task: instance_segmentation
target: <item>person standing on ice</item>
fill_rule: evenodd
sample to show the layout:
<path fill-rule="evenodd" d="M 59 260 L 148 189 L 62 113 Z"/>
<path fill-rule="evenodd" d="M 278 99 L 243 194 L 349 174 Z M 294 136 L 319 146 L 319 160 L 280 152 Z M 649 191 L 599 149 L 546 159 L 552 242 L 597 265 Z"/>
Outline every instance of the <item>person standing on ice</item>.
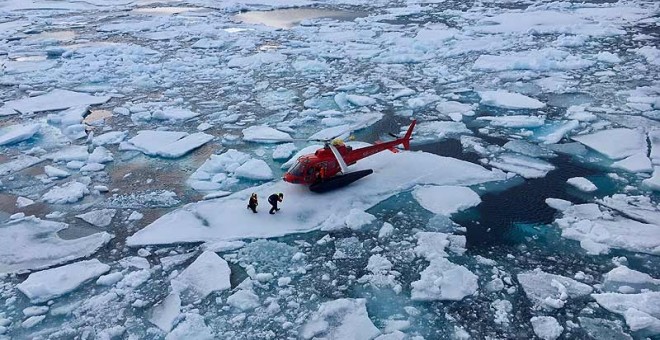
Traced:
<path fill-rule="evenodd" d="M 247 208 L 252 210 L 254 212 L 252 213 L 257 213 L 257 211 L 256 209 L 258 205 L 258 201 L 257 194 L 255 193 L 253 193 L 250 198 L 249 201 Z"/>
<path fill-rule="evenodd" d="M 268 197 L 268 201 L 271 205 L 272 206 L 269 212 L 270 214 L 274 214 L 275 212 L 280 210 L 278 207 L 278 202 L 282 202 L 283 198 L 283 193 L 279 193 L 277 194 L 273 194 Z"/>

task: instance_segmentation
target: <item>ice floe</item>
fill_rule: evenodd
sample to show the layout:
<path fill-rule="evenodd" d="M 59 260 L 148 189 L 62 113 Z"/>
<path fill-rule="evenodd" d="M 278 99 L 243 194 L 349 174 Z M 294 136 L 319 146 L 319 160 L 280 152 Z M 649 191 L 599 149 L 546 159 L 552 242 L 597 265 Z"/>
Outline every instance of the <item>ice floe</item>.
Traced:
<path fill-rule="evenodd" d="M 371 321 L 367 312 L 365 299 L 339 299 L 322 303 L 317 310 L 300 329 L 300 336 L 304 339 L 320 338 L 335 339 L 372 339 L 381 333 Z"/>
<path fill-rule="evenodd" d="M 442 214 L 447 216 L 465 209 L 478 205 L 481 201 L 479 195 L 469 188 L 457 186 L 427 186 L 418 188 L 413 191 L 414 198 L 426 209 L 436 214 Z"/>
<path fill-rule="evenodd" d="M 9 108 L 24 113 L 50 111 L 67 109 L 72 107 L 76 107 L 88 105 L 101 104 L 106 102 L 111 98 L 108 96 L 95 96 L 84 93 L 77 92 L 66 90 L 56 89 L 40 96 L 23 98 L 6 102 L 4 108 Z"/>
<path fill-rule="evenodd" d="M 107 227 L 111 223 L 114 216 L 116 215 L 117 211 L 116 209 L 102 209 L 98 210 L 94 210 L 83 214 L 75 215 L 86 222 L 98 227 Z"/>
<path fill-rule="evenodd" d="M 533 98 L 517 93 L 508 92 L 508 91 L 499 90 L 497 91 L 482 91 L 478 93 L 481 98 L 481 103 L 485 105 L 498 107 L 508 109 L 539 109 L 545 107 L 545 104 Z"/>
<path fill-rule="evenodd" d="M 30 274 L 28 278 L 16 287 L 34 303 L 45 302 L 71 292 L 86 282 L 96 278 L 106 272 L 111 268 L 107 265 L 102 263 L 96 259 L 78 262 Z"/>
<path fill-rule="evenodd" d="M 73 203 L 78 201 L 83 198 L 83 196 L 89 193 L 89 190 L 86 185 L 77 181 L 73 180 L 64 184 L 60 186 L 56 186 L 44 194 L 42 195 L 41 199 L 46 202 L 54 204 L 58 204 Z"/>
<path fill-rule="evenodd" d="M 158 156 L 168 158 L 179 158 L 212 140 L 214 137 L 205 133 L 201 132 L 190 134 L 183 132 L 166 131 L 144 130 L 138 132 L 138 135 L 124 142 L 120 142 L 120 150 L 134 150 L 139 151 L 151 156 Z"/>
<path fill-rule="evenodd" d="M 548 309 L 556 309 L 564 307 L 568 300 L 578 298 L 589 295 L 594 289 L 590 286 L 579 282 L 570 278 L 544 272 L 539 270 L 517 274 L 517 278 L 522 287 L 526 295 L 533 303 L 536 306 Z"/>
<path fill-rule="evenodd" d="M 180 292 L 189 291 L 199 298 L 203 298 L 215 291 L 222 291 L 230 288 L 229 278 L 230 274 L 230 270 L 226 261 L 213 252 L 209 251 L 205 251 L 189 266 L 174 279 L 172 281 L 172 286 L 174 290 Z"/>
<path fill-rule="evenodd" d="M 252 126 L 247 128 L 242 131 L 244 140 L 249 141 L 265 143 L 273 143 L 288 142 L 292 141 L 292 137 L 286 133 L 267 126 Z"/>
<path fill-rule="evenodd" d="M 583 177 L 574 177 L 569 179 L 568 178 L 567 183 L 582 191 L 587 192 L 592 192 L 598 190 L 597 186 L 587 179 Z"/>
<path fill-rule="evenodd" d="M 484 182 L 504 179 L 504 174 L 497 171 L 489 171 L 480 166 L 471 163 L 421 152 L 402 152 L 397 154 L 389 153 L 380 153 L 363 160 L 353 167 L 357 169 L 373 168 L 376 173 L 343 189 L 322 195 L 314 195 L 303 187 L 293 186 L 281 181 L 269 183 L 214 200 L 201 202 L 189 205 L 164 216 L 127 239 L 130 245 L 229 240 L 256 237 L 269 237 L 313 230 L 323 227 L 326 220 L 335 223 L 336 218 L 343 215 L 339 212 L 354 209 L 366 209 L 399 191 L 420 184 L 449 185 L 471 185 Z M 268 223 L 263 223 L 264 214 L 236 214 L 236 212 L 245 212 L 246 200 L 253 191 L 261 197 L 266 197 L 274 192 L 283 192 L 285 198 L 280 212 L 273 218 L 268 219 Z M 415 168 L 410 169 L 392 166 L 393 162 L 408 162 L 418 164 Z M 328 201 L 336 202 L 332 209 L 322 209 Z M 303 201 L 307 204 L 295 204 Z"/>
<path fill-rule="evenodd" d="M 43 220 L 33 217 L 28 217 L 23 219 L 7 222 L 0 227 L 0 273 L 20 272 L 48 267 L 91 255 L 108 242 L 113 236 L 105 232 L 97 233 L 80 238 L 68 240 L 61 239 L 57 234 L 58 231 L 66 229 L 68 225 L 64 223 Z"/>
<path fill-rule="evenodd" d="M 540 338 L 544 340 L 554 340 L 558 338 L 562 333 L 564 329 L 558 322 L 554 317 L 548 316 L 540 316 L 536 317 L 533 317 L 530 321 L 533 327 L 534 333 Z"/>
<path fill-rule="evenodd" d="M 14 125 L 4 128 L 0 132 L 0 146 L 5 145 L 16 143 L 32 138 L 40 129 L 40 124 L 20 124 L 18 125 Z"/>
<path fill-rule="evenodd" d="M 572 136 L 573 139 L 598 152 L 610 158 L 616 160 L 635 155 L 647 149 L 646 138 L 644 134 L 640 131 L 632 129 L 620 128 L 615 129 L 603 130 L 588 135 Z"/>

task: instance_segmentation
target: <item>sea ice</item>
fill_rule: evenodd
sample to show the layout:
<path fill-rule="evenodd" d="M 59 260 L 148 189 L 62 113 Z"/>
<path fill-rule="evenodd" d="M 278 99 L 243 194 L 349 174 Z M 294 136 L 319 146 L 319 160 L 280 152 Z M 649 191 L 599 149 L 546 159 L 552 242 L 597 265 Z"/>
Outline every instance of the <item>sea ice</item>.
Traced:
<path fill-rule="evenodd" d="M 227 304 L 238 309 L 242 311 L 248 311 L 254 309 L 260 305 L 258 296 L 250 290 L 239 290 L 227 298 Z"/>
<path fill-rule="evenodd" d="M 568 178 L 567 183 L 582 191 L 587 192 L 592 192 L 598 190 L 597 186 L 587 179 L 583 177 L 574 177 L 569 179 Z"/>
<path fill-rule="evenodd" d="M 70 175 L 70 173 L 64 170 L 48 165 L 47 164 L 44 168 L 46 174 L 50 177 L 64 178 Z"/>
<path fill-rule="evenodd" d="M 178 276 L 171 281 L 173 289 L 178 292 L 181 292 L 189 290 L 199 298 L 204 298 L 214 291 L 218 291 L 225 290 L 230 288 L 229 276 L 231 271 L 226 261 L 213 252 L 209 251 L 205 251 L 189 266 Z"/>
<path fill-rule="evenodd" d="M 485 163 L 502 170 L 515 173 L 525 178 L 540 178 L 545 176 L 549 172 L 555 169 L 555 168 L 552 164 L 542 160 L 522 155 L 510 153 L 503 153 L 488 161 Z"/>
<path fill-rule="evenodd" d="M 272 158 L 275 160 L 286 160 L 290 158 L 292 154 L 293 154 L 297 151 L 297 147 L 292 143 L 287 143 L 285 144 L 281 144 L 277 146 L 273 152 Z"/>
<path fill-rule="evenodd" d="M 61 239 L 56 233 L 68 227 L 65 223 L 46 221 L 33 217 L 28 217 L 23 219 L 7 222 L 0 227 L 0 273 L 10 273 L 43 268 L 84 257 L 94 253 L 111 239 L 113 235 L 103 232 L 76 239 L 68 240 Z"/>
<path fill-rule="evenodd" d="M 422 207 L 436 214 L 440 214 L 448 216 L 452 214 L 477 205 L 482 202 L 479 195 L 469 188 L 457 186 L 426 186 L 417 188 L 413 192 L 413 196 Z"/>
<path fill-rule="evenodd" d="M 534 128 L 542 126 L 545 124 L 545 116 L 536 116 L 514 115 L 510 116 L 486 116 L 478 117 L 477 120 L 481 120 L 488 121 L 491 126 L 510 128 Z"/>
<path fill-rule="evenodd" d="M 593 203 L 573 205 L 563 210 L 563 217 L 554 221 L 562 230 L 563 237 L 580 241 L 581 246 L 591 254 L 607 253 L 611 247 L 637 252 L 642 252 L 652 254 L 660 254 L 660 226 L 653 224 L 644 223 L 618 216 L 613 217 L 605 211 L 601 211 L 598 205 Z"/>
<path fill-rule="evenodd" d="M 517 274 L 517 278 L 522 287 L 527 297 L 537 306 L 552 309 L 562 308 L 569 298 L 578 298 L 590 294 L 593 290 L 591 286 L 579 282 L 570 278 L 544 272 L 539 270 Z"/>
<path fill-rule="evenodd" d="M 598 294 L 591 294 L 597 303 L 607 310 L 624 316 L 627 325 L 634 331 L 643 331 L 650 335 L 660 334 L 660 292 L 642 292 L 644 293 L 632 294 L 606 293 Z"/>
<path fill-rule="evenodd" d="M 40 124 L 17 124 L 4 128 L 0 130 L 0 146 L 12 144 L 16 143 L 32 138 L 40 129 Z"/>
<path fill-rule="evenodd" d="M 81 199 L 84 195 L 90 193 L 86 185 L 74 180 L 60 186 L 56 186 L 44 194 L 42 196 L 42 200 L 49 203 L 56 204 L 74 203 Z"/>
<path fill-rule="evenodd" d="M 76 289 L 84 283 L 97 277 L 110 270 L 109 266 L 100 262 L 96 258 L 91 260 L 81 261 L 59 267 L 30 274 L 26 280 L 16 286 L 24 294 L 34 303 L 38 303 L 45 302 L 71 292 Z"/>
<path fill-rule="evenodd" d="M 481 104 L 508 109 L 539 109 L 545 107 L 545 104 L 535 99 L 518 93 L 514 93 L 502 90 L 495 91 L 482 91 L 478 93 L 481 98 Z"/>
<path fill-rule="evenodd" d="M 655 279 L 649 275 L 629 268 L 625 266 L 619 266 L 604 274 L 603 279 L 603 291 L 627 293 L 634 292 L 640 293 L 643 290 L 660 290 L 660 279 Z"/>
<path fill-rule="evenodd" d="M 151 156 L 158 156 L 168 158 L 179 158 L 212 140 L 214 137 L 205 133 L 201 132 L 190 134 L 183 132 L 166 131 L 146 130 L 138 131 L 138 135 L 125 142 L 120 143 L 119 150 L 134 150 L 139 151 Z"/>
<path fill-rule="evenodd" d="M 66 90 L 57 89 L 49 92 L 49 93 L 34 97 L 28 97 L 16 100 L 6 102 L 4 108 L 10 108 L 22 113 L 37 112 L 60 110 L 67 109 L 76 106 L 82 106 L 106 103 L 111 98 L 108 96 L 94 96 L 84 93 L 70 91 Z"/>
<path fill-rule="evenodd" d="M 212 340 L 216 338 L 213 332 L 206 324 L 203 317 L 201 315 L 193 313 L 185 313 L 185 319 L 177 325 L 175 329 L 170 332 L 165 338 L 165 340 L 186 340 L 190 339 L 201 340 Z"/>
<path fill-rule="evenodd" d="M 153 113 L 152 117 L 156 119 L 163 120 L 184 121 L 198 116 L 199 113 L 187 109 L 181 108 L 166 108 L 161 110 L 157 110 Z"/>
<path fill-rule="evenodd" d="M 181 301 L 178 294 L 174 293 L 171 293 L 157 305 L 153 307 L 149 321 L 165 332 L 170 332 L 174 325 L 174 323 L 180 313 Z"/>
<path fill-rule="evenodd" d="M 43 161 L 42 158 L 26 155 L 18 155 L 16 158 L 8 162 L 0 164 L 0 176 L 8 175 L 22 170 L 30 167 Z"/>
<path fill-rule="evenodd" d="M 112 222 L 112 218 L 116 215 L 116 209 L 102 209 L 90 211 L 86 213 L 77 215 L 75 216 L 93 225 L 99 227 L 107 227 Z"/>
<path fill-rule="evenodd" d="M 320 338 L 333 339 L 359 340 L 364 339 L 372 339 L 381 333 L 368 316 L 365 299 L 340 299 L 322 303 L 319 308 L 308 320 L 302 327 L 299 334 L 304 339 Z"/>
<path fill-rule="evenodd" d="M 533 317 L 530 321 L 533 327 L 534 333 L 540 338 L 544 340 L 554 340 L 558 338 L 562 333 L 564 329 L 557 321 L 554 317 L 548 316 L 541 316 L 537 317 Z"/>
<path fill-rule="evenodd" d="M 258 159 L 250 159 L 234 170 L 235 177 L 242 178 L 253 180 L 270 180 L 274 178 L 273 172 L 266 162 L 262 160 Z"/>
<path fill-rule="evenodd" d="M 244 190 L 222 198 L 191 204 L 167 214 L 127 239 L 127 243 L 132 246 L 151 244 L 163 244 L 185 242 L 214 241 L 269 237 L 309 231 L 321 227 L 324 221 L 337 219 L 351 209 L 359 209 L 363 211 L 396 193 L 419 184 L 450 185 L 471 185 L 484 182 L 504 179 L 504 174 L 498 171 L 489 171 L 478 165 L 456 159 L 438 156 L 422 152 L 403 152 L 395 153 L 383 152 L 362 160 L 355 166 L 356 170 L 374 168 L 375 174 L 342 189 L 322 195 L 315 195 L 298 187 L 281 181 L 273 182 Z M 268 215 L 247 213 L 246 208 L 247 197 L 253 192 L 264 198 L 274 192 L 283 192 L 285 199 L 280 212 L 274 217 Z M 404 168 L 392 166 L 393 162 L 406 162 L 418 165 L 413 168 Z M 324 209 L 328 201 L 334 202 L 333 209 Z M 294 204 L 303 201 L 307 204 Z"/>
<path fill-rule="evenodd" d="M 293 140 L 290 135 L 286 133 L 267 126 L 252 126 L 247 128 L 242 131 L 244 140 L 249 141 L 265 143 L 272 143 L 289 142 Z"/>
<path fill-rule="evenodd" d="M 622 169 L 631 172 L 635 173 L 640 172 L 653 172 L 653 167 L 651 161 L 646 155 L 645 153 L 638 153 L 633 155 L 619 161 L 613 163 L 611 167 Z"/>
<path fill-rule="evenodd" d="M 611 159 L 617 160 L 643 152 L 647 149 L 646 136 L 641 131 L 632 129 L 622 128 L 614 128 L 616 129 L 603 130 L 587 135 L 573 136 L 572 139 L 577 141 L 594 150 L 606 156 Z"/>
<path fill-rule="evenodd" d="M 118 144 L 122 142 L 128 136 L 128 131 L 112 131 L 96 136 L 92 137 L 92 145 L 99 146 L 111 144 Z"/>

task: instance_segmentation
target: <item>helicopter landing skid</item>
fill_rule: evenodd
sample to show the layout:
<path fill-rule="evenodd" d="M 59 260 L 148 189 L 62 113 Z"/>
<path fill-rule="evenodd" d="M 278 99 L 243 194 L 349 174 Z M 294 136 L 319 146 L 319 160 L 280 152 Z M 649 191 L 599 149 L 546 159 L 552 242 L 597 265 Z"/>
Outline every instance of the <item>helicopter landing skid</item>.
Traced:
<path fill-rule="evenodd" d="M 343 175 L 338 175 L 328 179 L 314 183 L 308 187 L 312 192 L 321 193 L 329 191 L 343 187 L 352 183 L 364 177 L 373 173 L 373 169 L 368 169 L 348 173 Z"/>

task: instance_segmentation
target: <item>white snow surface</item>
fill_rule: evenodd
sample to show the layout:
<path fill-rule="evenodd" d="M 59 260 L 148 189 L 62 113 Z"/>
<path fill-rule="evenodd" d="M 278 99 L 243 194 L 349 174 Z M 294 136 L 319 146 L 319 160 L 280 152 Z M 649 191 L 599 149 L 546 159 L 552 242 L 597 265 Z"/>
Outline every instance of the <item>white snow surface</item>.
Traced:
<path fill-rule="evenodd" d="M 272 143 L 289 142 L 293 140 L 291 136 L 285 132 L 283 132 L 267 126 L 252 126 L 247 128 L 242 131 L 244 140 L 248 141 L 264 143 Z"/>
<path fill-rule="evenodd" d="M 201 132 L 190 134 L 186 132 L 146 130 L 138 131 L 138 135 L 120 144 L 120 150 L 136 150 L 151 156 L 158 156 L 168 158 L 179 158 L 212 140 L 214 137 L 208 134 Z"/>
<path fill-rule="evenodd" d="M 641 152 L 628 157 L 619 161 L 613 163 L 611 167 L 621 169 L 634 173 L 641 172 L 652 172 L 653 168 L 651 160 L 647 157 L 645 153 Z"/>
<path fill-rule="evenodd" d="M 563 216 L 554 222 L 562 229 L 562 237 L 580 241 L 581 246 L 591 254 L 607 253 L 610 248 L 615 248 L 652 254 L 660 254 L 660 226 L 652 223 L 645 223 L 619 216 L 612 216 L 608 212 L 601 210 L 597 204 L 591 203 L 573 205 L 563 210 Z"/>
<path fill-rule="evenodd" d="M 116 209 L 98 209 L 100 210 L 95 210 L 82 214 L 77 215 L 75 216 L 95 226 L 100 227 L 107 227 L 112 221 L 112 219 L 115 215 L 117 211 Z"/>
<path fill-rule="evenodd" d="M 536 116 L 514 115 L 510 116 L 490 116 L 478 117 L 477 120 L 481 120 L 488 121 L 491 126 L 510 128 L 534 128 L 543 126 L 545 122 L 545 116 Z"/>
<path fill-rule="evenodd" d="M 60 186 L 56 186 L 49 190 L 49 191 L 42 195 L 42 200 L 49 203 L 56 204 L 74 203 L 80 200 L 84 195 L 89 193 L 89 190 L 86 185 L 74 180 L 64 184 Z"/>
<path fill-rule="evenodd" d="M 587 192 L 592 192 L 598 190 L 597 186 L 587 179 L 583 177 L 574 177 L 569 179 L 568 178 L 567 183 L 582 191 Z"/>
<path fill-rule="evenodd" d="M 644 331 L 650 335 L 660 334 L 660 292 L 642 292 L 644 293 L 632 294 L 606 293 L 598 294 L 591 294 L 597 303 L 607 310 L 624 316 L 627 325 L 634 331 Z"/>
<path fill-rule="evenodd" d="M 422 207 L 436 214 L 441 214 L 447 216 L 477 205 L 482 202 L 479 195 L 469 188 L 458 186 L 425 186 L 413 189 L 413 196 Z"/>
<path fill-rule="evenodd" d="M 113 236 L 105 232 L 97 233 L 80 238 L 68 240 L 61 239 L 56 233 L 68 227 L 65 223 L 41 220 L 35 217 L 26 217 L 26 218 L 7 222 L 0 226 L 0 273 L 12 273 L 44 268 L 91 255 L 108 242 Z"/>
<path fill-rule="evenodd" d="M 205 251 L 189 266 L 174 279 L 171 281 L 173 289 L 180 292 L 190 290 L 200 298 L 204 298 L 213 292 L 225 290 L 230 288 L 229 276 L 231 272 L 227 262 L 212 251 Z"/>
<path fill-rule="evenodd" d="M 481 98 L 481 103 L 485 105 L 498 107 L 508 109 L 539 109 L 545 107 L 545 104 L 535 99 L 518 93 L 514 93 L 502 90 L 495 91 L 482 91 L 478 93 Z"/>
<path fill-rule="evenodd" d="M 352 208 L 365 210 L 399 191 L 421 184 L 448 185 L 470 185 L 504 179 L 504 174 L 497 171 L 489 171 L 480 166 L 467 162 L 451 158 L 438 156 L 422 152 L 409 152 L 391 153 L 383 152 L 362 160 L 354 167 L 358 169 L 374 169 L 375 173 L 343 189 L 321 195 L 314 195 L 305 188 L 280 181 L 265 184 L 239 192 L 226 197 L 190 204 L 165 215 L 127 239 L 127 243 L 132 246 L 151 244 L 164 244 L 184 242 L 214 241 L 272 237 L 314 230 L 324 227 L 324 221 L 333 221 Z M 253 191 L 261 197 L 266 197 L 273 192 L 284 192 L 285 201 L 281 204 L 282 210 L 275 216 L 264 214 L 248 214 L 236 213 L 245 211 L 245 202 Z M 399 163 L 417 164 L 414 168 L 392 166 Z M 333 209 L 324 209 L 328 201 L 335 202 Z"/>
<path fill-rule="evenodd" d="M 186 340 L 190 339 L 203 340 L 212 340 L 216 338 L 211 329 L 206 324 L 203 317 L 201 315 L 193 313 L 186 313 L 184 321 L 178 324 L 175 329 L 170 332 L 165 338 L 167 340 Z"/>
<path fill-rule="evenodd" d="M 84 93 L 77 92 L 66 90 L 56 89 L 40 96 L 23 98 L 6 102 L 4 108 L 9 108 L 23 113 L 62 110 L 74 107 L 106 103 L 110 98 L 109 96 L 95 96 Z"/>
<path fill-rule="evenodd" d="M 247 161 L 233 171 L 236 177 L 254 180 L 269 180 L 274 178 L 273 172 L 269 166 L 265 161 L 258 159 L 252 159 Z"/>
<path fill-rule="evenodd" d="M 0 146 L 7 145 L 20 142 L 29 139 L 37 133 L 40 129 L 40 124 L 17 124 L 4 128 L 0 129 Z"/>
<path fill-rule="evenodd" d="M 611 159 L 616 160 L 644 152 L 647 148 L 646 137 L 644 133 L 638 130 L 623 128 L 614 128 L 616 129 L 603 130 L 587 135 L 573 136 L 572 139 L 579 142 Z"/>
<path fill-rule="evenodd" d="M 34 303 L 38 303 L 45 302 L 71 292 L 86 282 L 96 278 L 110 270 L 110 267 L 96 259 L 77 262 L 55 268 L 33 273 L 24 281 L 16 286 L 25 295 Z"/>
<path fill-rule="evenodd" d="M 300 329 L 300 336 L 304 339 L 340 339 L 353 340 L 372 339 L 379 335 L 380 331 L 378 330 L 370 319 L 366 309 L 366 299 L 349 299 L 345 298 L 322 303 L 317 310 Z"/>
<path fill-rule="evenodd" d="M 170 332 L 174 325 L 175 320 L 180 315 L 181 300 L 178 294 L 174 293 L 171 293 L 152 309 L 149 321 L 165 332 Z"/>
<path fill-rule="evenodd" d="M 590 294 L 593 290 L 591 286 L 579 282 L 570 278 L 558 275 L 547 273 L 540 270 L 536 270 L 518 274 L 517 278 L 523 289 L 527 297 L 536 305 L 548 309 L 553 309 L 562 308 L 569 298 L 578 298 Z"/>
<path fill-rule="evenodd" d="M 562 333 L 564 329 L 558 322 L 554 317 L 548 316 L 536 316 L 531 318 L 531 323 L 533 327 L 534 333 L 540 338 L 544 340 L 554 340 L 558 338 Z"/>

